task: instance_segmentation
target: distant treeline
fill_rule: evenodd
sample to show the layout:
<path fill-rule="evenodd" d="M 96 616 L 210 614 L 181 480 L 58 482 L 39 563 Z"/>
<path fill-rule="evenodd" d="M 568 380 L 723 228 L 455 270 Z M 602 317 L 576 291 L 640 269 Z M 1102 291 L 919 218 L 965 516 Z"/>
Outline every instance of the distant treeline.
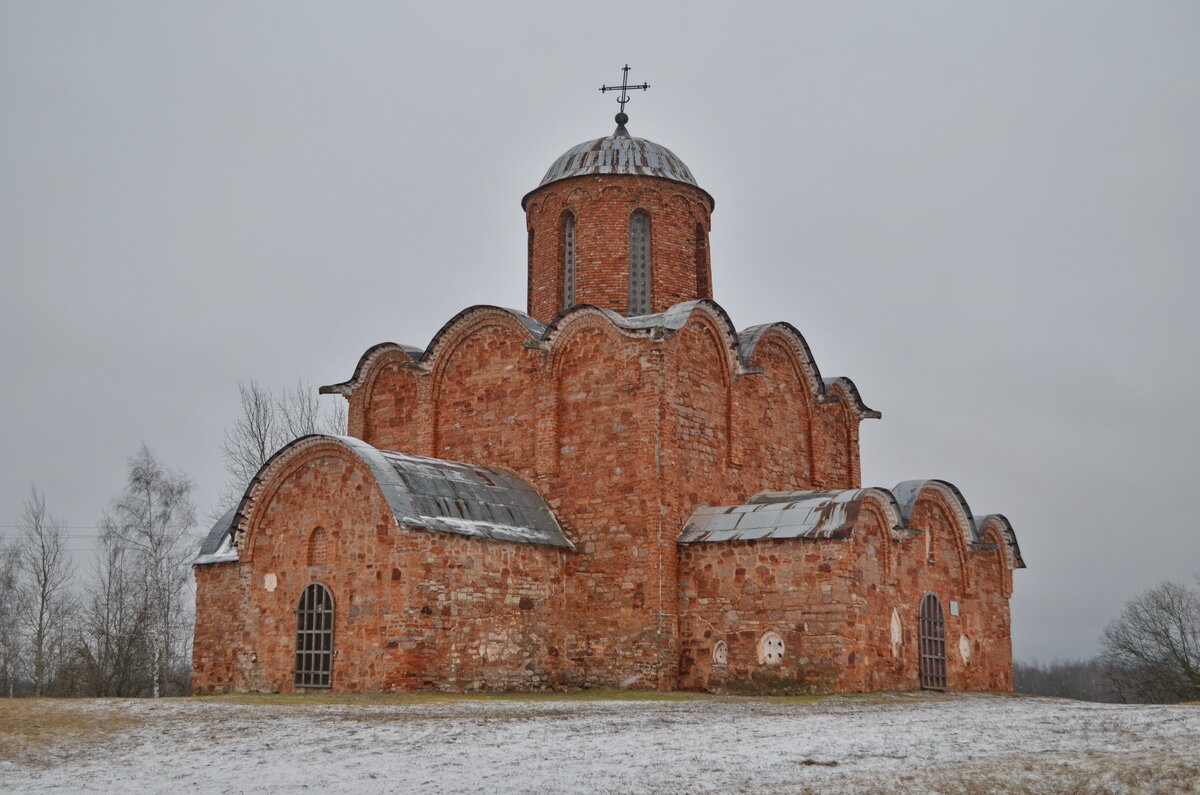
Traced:
<path fill-rule="evenodd" d="M 1093 659 L 1056 661 L 1044 664 L 1037 661 L 1029 662 L 1013 662 L 1013 686 L 1015 692 L 1032 695 L 1056 697 L 1098 702 L 1119 703 L 1127 701 L 1113 684 L 1098 661 Z"/>

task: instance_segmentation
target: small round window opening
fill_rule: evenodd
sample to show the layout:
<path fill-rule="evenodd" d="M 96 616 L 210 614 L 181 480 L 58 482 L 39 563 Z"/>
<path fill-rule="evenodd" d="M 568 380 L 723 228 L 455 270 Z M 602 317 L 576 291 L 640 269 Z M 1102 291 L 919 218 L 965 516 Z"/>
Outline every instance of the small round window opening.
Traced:
<path fill-rule="evenodd" d="M 784 657 L 785 648 L 783 639 L 776 633 L 768 632 L 761 637 L 758 646 L 758 659 L 760 664 L 771 665 L 779 665 Z"/>
<path fill-rule="evenodd" d="M 712 654 L 713 664 L 716 666 L 726 666 L 728 663 L 728 649 L 727 644 L 723 641 L 718 641 L 713 648 Z"/>

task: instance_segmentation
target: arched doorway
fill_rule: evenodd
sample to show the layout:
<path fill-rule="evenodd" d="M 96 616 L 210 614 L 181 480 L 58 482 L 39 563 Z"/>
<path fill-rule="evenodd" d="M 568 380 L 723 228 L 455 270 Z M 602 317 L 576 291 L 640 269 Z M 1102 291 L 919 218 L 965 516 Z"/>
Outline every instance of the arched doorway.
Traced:
<path fill-rule="evenodd" d="M 307 586 L 301 595 L 297 609 L 297 625 L 294 676 L 294 686 L 306 688 L 327 688 L 331 687 L 332 645 L 334 610 L 332 596 L 326 587 L 317 582 Z"/>
<path fill-rule="evenodd" d="M 945 644 L 945 624 L 943 612 L 939 599 L 934 594 L 928 594 L 923 597 L 920 607 L 919 626 L 920 684 L 922 689 L 941 690 L 946 688 L 946 670 L 947 666 Z"/>

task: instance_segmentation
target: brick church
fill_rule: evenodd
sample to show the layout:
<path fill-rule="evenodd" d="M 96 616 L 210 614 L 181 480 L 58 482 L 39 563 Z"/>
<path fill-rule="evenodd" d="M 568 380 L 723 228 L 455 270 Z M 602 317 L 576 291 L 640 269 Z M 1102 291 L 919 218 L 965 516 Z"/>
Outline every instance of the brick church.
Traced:
<path fill-rule="evenodd" d="M 523 202 L 528 233 L 528 310 L 470 306 L 449 320 L 424 349 L 386 342 L 366 350 L 348 380 L 321 389 L 348 400 L 349 436 L 304 436 L 278 451 L 249 484 L 239 505 L 212 528 L 196 561 L 195 692 L 266 691 L 524 690 L 599 687 L 785 692 L 1011 688 L 1010 598 L 1013 570 L 1024 566 L 1012 528 L 1001 514 L 975 515 L 958 489 L 943 480 L 912 480 L 885 489 L 860 484 L 859 422 L 881 415 L 866 406 L 849 377 L 824 377 L 800 331 L 784 321 L 738 329 L 714 298 L 708 243 L 714 200 L 670 149 L 630 134 L 622 111 L 613 134 L 574 146 L 556 159 Z"/>

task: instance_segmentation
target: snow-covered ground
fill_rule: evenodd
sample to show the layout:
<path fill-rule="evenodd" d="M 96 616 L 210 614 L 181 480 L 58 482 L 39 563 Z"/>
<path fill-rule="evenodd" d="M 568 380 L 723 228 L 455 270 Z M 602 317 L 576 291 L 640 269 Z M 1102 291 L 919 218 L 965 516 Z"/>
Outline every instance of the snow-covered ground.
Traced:
<path fill-rule="evenodd" d="M 344 703 L 292 703 L 275 700 L 81 700 L 37 702 L 43 725 L 68 727 L 25 732 L 13 728 L 21 700 L 0 705 L 0 769 L 0 791 L 255 792 L 303 789 L 342 792 L 978 792 L 1200 792 L 1200 706 L 1117 706 L 1048 699 L 978 695 L 893 695 L 831 698 L 819 701 L 713 698 L 694 700 L 459 699 Z"/>

